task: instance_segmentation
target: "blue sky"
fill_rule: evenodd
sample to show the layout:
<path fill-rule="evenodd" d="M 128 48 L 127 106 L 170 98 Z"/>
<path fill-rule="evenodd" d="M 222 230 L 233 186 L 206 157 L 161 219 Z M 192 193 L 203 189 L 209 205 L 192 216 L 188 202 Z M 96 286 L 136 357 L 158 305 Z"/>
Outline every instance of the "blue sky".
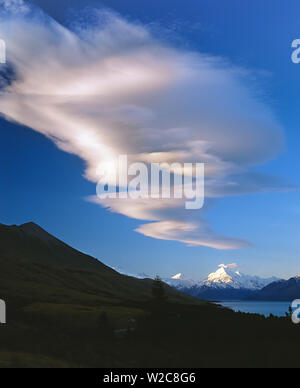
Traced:
<path fill-rule="evenodd" d="M 230 249 L 222 250 L 200 246 L 188 247 L 180 241 L 168 241 L 148 237 L 133 230 L 144 222 L 116 212 L 110 212 L 84 198 L 95 194 L 95 183 L 84 178 L 85 162 L 77 156 L 62 151 L 42 134 L 23 126 L 1 119 L 0 124 L 1 138 L 0 155 L 1 200 L 0 205 L 1 223 L 17 224 L 32 220 L 78 249 L 91 254 L 110 265 L 119 266 L 136 273 L 143 272 L 168 276 L 182 271 L 186 276 L 201 277 L 216 269 L 218 264 L 236 262 L 244 272 L 266 276 L 274 275 L 288 277 L 299 273 L 299 225 L 300 207 L 299 192 L 295 190 L 269 190 L 241 195 L 225 196 L 213 201 L 205 216 L 216 233 L 251 242 L 252 248 Z M 64 26 L 71 26 L 79 20 L 83 23 L 93 22 L 93 7 L 101 5 L 115 11 L 130 24 L 142 26 L 148 29 L 165 44 L 175 48 L 177 52 L 194 51 L 220 58 L 226 67 L 247 69 L 246 77 L 250 88 L 260 95 L 257 99 L 272 110 L 272 120 L 284 130 L 285 143 L 274 156 L 269 156 L 267 161 L 258 163 L 252 170 L 260 173 L 270 174 L 281 180 L 281 186 L 300 185 L 298 171 L 300 138 L 298 127 L 300 66 L 291 62 L 291 42 L 300 36 L 299 24 L 297 18 L 300 8 L 297 1 L 256 1 L 158 1 L 126 1 L 51 1 L 33 2 Z M 260 148 L 270 155 L 270 137 Z M 38 53 L 32 53 L 32 60 L 38 61 Z M 86 10 L 88 4 L 92 9 Z"/>

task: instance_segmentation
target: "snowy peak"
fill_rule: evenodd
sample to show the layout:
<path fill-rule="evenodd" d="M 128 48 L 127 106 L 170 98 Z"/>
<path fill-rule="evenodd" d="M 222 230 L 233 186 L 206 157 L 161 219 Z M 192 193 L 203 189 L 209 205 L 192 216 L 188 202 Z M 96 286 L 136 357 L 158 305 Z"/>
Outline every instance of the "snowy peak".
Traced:
<path fill-rule="evenodd" d="M 258 290 L 264 287 L 274 281 L 280 280 L 274 277 L 267 279 L 261 278 L 257 276 L 253 276 L 247 275 L 242 273 L 237 270 L 237 265 L 235 263 L 226 265 L 221 264 L 216 272 L 209 274 L 207 278 L 203 281 L 203 285 L 210 287 L 230 287 L 240 289 Z"/>
<path fill-rule="evenodd" d="M 162 279 L 168 284 L 179 289 L 200 288 L 225 289 L 236 289 L 256 291 L 261 289 L 271 283 L 280 279 L 274 277 L 266 279 L 255 276 L 247 275 L 240 272 L 236 263 L 229 264 L 220 264 L 215 272 L 210 273 L 206 279 L 202 280 L 196 280 L 186 279 L 181 272 L 167 279 Z"/>
<path fill-rule="evenodd" d="M 222 267 L 217 270 L 217 271 L 210 274 L 209 274 L 206 282 L 209 283 L 232 283 L 233 281 L 233 280 L 232 276 L 225 271 L 224 267 Z"/>
<path fill-rule="evenodd" d="M 162 278 L 163 281 L 173 287 L 183 291 L 193 296 L 197 296 L 197 292 L 208 292 L 218 294 L 215 298 L 222 299 L 222 293 L 226 292 L 235 293 L 236 296 L 238 292 L 243 292 L 246 296 L 245 291 L 252 292 L 260 290 L 273 282 L 281 280 L 275 277 L 266 279 L 241 273 L 238 269 L 237 264 L 234 263 L 230 264 L 220 264 L 215 272 L 210 273 L 206 279 L 202 280 L 195 280 L 187 278 L 180 272 L 168 278 Z M 119 268 L 112 268 L 123 274 L 129 276 L 133 276 L 141 279 L 146 278 L 154 278 L 145 274 L 131 274 Z M 204 295 L 202 298 L 205 299 Z"/>
<path fill-rule="evenodd" d="M 197 282 L 191 279 L 186 279 L 181 272 L 169 278 L 163 278 L 162 280 L 171 286 L 176 288 L 179 289 L 188 288 L 192 287 L 197 284 Z"/>
<path fill-rule="evenodd" d="M 183 279 L 182 273 L 179 273 L 171 277 L 173 279 Z"/>

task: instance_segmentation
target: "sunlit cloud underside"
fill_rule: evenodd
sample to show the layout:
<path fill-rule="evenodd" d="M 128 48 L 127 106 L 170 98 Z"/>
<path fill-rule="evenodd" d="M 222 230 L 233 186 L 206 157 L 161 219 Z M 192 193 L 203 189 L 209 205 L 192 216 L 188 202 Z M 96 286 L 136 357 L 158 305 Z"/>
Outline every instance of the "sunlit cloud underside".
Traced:
<path fill-rule="evenodd" d="M 249 72 L 232 66 L 221 59 L 199 53 L 184 51 L 160 41 L 147 27 L 129 22 L 112 13 L 96 10 L 92 11 L 98 22 L 91 25 L 82 25 L 68 29 L 36 9 L 30 9 L 21 2 L 6 1 L 0 17 L 0 35 L 6 42 L 9 65 L 13 67 L 15 76 L 8 85 L 2 78 L 0 97 L 0 112 L 6 119 L 26 126 L 48 137 L 63 151 L 76 155 L 85 162 L 84 177 L 92 182 L 99 182 L 98 168 L 101 163 L 106 163 L 122 154 L 129 155 L 130 161 L 153 162 L 205 162 L 205 208 L 200 210 L 186 211 L 183 200 L 171 200 L 113 199 L 104 201 L 95 196 L 89 199 L 114 212 L 143 221 L 136 231 L 146 236 L 159 239 L 180 241 L 190 246 L 202 246 L 220 249 L 236 249 L 251 246 L 246 240 L 221 235 L 215 232 L 204 217 L 213 199 L 229 196 L 277 190 L 283 188 L 280 179 L 254 172 L 253 168 L 275 157 L 282 148 L 284 141 L 283 132 L 266 103 L 259 97 L 260 93 L 249 86 Z"/>

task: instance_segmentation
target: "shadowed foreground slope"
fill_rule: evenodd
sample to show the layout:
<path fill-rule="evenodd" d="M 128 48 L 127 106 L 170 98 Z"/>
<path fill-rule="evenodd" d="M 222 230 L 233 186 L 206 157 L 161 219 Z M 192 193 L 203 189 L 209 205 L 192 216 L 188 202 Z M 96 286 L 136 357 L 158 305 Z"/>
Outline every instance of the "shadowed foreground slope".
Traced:
<path fill-rule="evenodd" d="M 73 249 L 55 238 L 33 223 L 18 226 L 0 226 L 0 297 L 7 302 L 7 325 L 0 325 L 0 367 L 203 367 L 266 366 L 300 366 L 298 351 L 300 340 L 300 326 L 293 325 L 289 319 L 269 318 L 237 313 L 188 297 L 165 285 L 165 297 L 156 300 L 151 294 L 153 281 L 149 279 L 141 280 L 121 275 L 98 261 Z"/>
<path fill-rule="evenodd" d="M 151 295 L 152 280 L 148 279 L 143 280 L 123 275 L 106 266 L 99 261 L 74 249 L 51 235 L 34 223 L 29 223 L 19 226 L 10 226 L 0 225 L 0 297 L 6 300 L 9 306 L 10 299 L 15 300 L 20 304 L 27 304 L 32 302 L 64 303 L 69 302 L 75 303 L 86 302 L 95 303 L 99 302 L 120 303 L 126 300 L 143 300 Z M 170 298 L 188 299 L 184 295 L 170 287 L 166 287 Z"/>

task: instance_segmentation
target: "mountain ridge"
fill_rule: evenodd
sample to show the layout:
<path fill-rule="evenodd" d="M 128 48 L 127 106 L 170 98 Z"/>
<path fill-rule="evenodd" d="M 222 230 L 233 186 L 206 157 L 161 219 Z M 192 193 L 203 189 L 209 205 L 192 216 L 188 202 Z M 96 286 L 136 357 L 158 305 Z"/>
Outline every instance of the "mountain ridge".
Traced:
<path fill-rule="evenodd" d="M 270 284 L 265 287 L 252 295 L 248 296 L 246 300 L 261 301 L 291 301 L 300 298 L 300 276 L 297 275 L 287 280 L 281 280 Z"/>
<path fill-rule="evenodd" d="M 71 301 L 91 299 L 99 299 L 99 303 L 104 300 L 110 303 L 114 303 L 119 300 L 150 299 L 152 290 L 152 279 L 138 279 L 121 274 L 95 258 L 78 251 L 49 233 L 37 224 L 30 222 L 17 226 L 0 224 L 0 296 L 9 303 L 11 298 L 21 300 L 26 304 L 32 301 L 56 301 L 56 295 L 64 295 L 60 301 L 67 300 Z M 192 298 L 186 299 L 185 295 L 166 285 L 166 292 L 170 298 L 177 298 L 183 301 L 192 302 Z M 18 289 L 23 290 L 19 296 Z M 13 279 L 13 285 L 10 280 Z"/>
<path fill-rule="evenodd" d="M 202 280 L 196 280 L 185 278 L 182 273 L 178 273 L 169 278 L 162 277 L 162 280 L 169 285 L 187 294 L 202 300 L 240 300 L 244 299 L 265 287 L 265 286 L 281 279 L 275 277 L 265 278 L 261 278 L 257 276 L 247 275 L 242 273 L 238 270 L 236 264 L 220 264 L 218 269 L 214 272 L 210 273 L 207 277 Z M 139 275 L 131 275 L 132 276 L 137 276 L 139 279 L 143 277 Z M 152 277 L 144 274 L 147 279 Z"/>

